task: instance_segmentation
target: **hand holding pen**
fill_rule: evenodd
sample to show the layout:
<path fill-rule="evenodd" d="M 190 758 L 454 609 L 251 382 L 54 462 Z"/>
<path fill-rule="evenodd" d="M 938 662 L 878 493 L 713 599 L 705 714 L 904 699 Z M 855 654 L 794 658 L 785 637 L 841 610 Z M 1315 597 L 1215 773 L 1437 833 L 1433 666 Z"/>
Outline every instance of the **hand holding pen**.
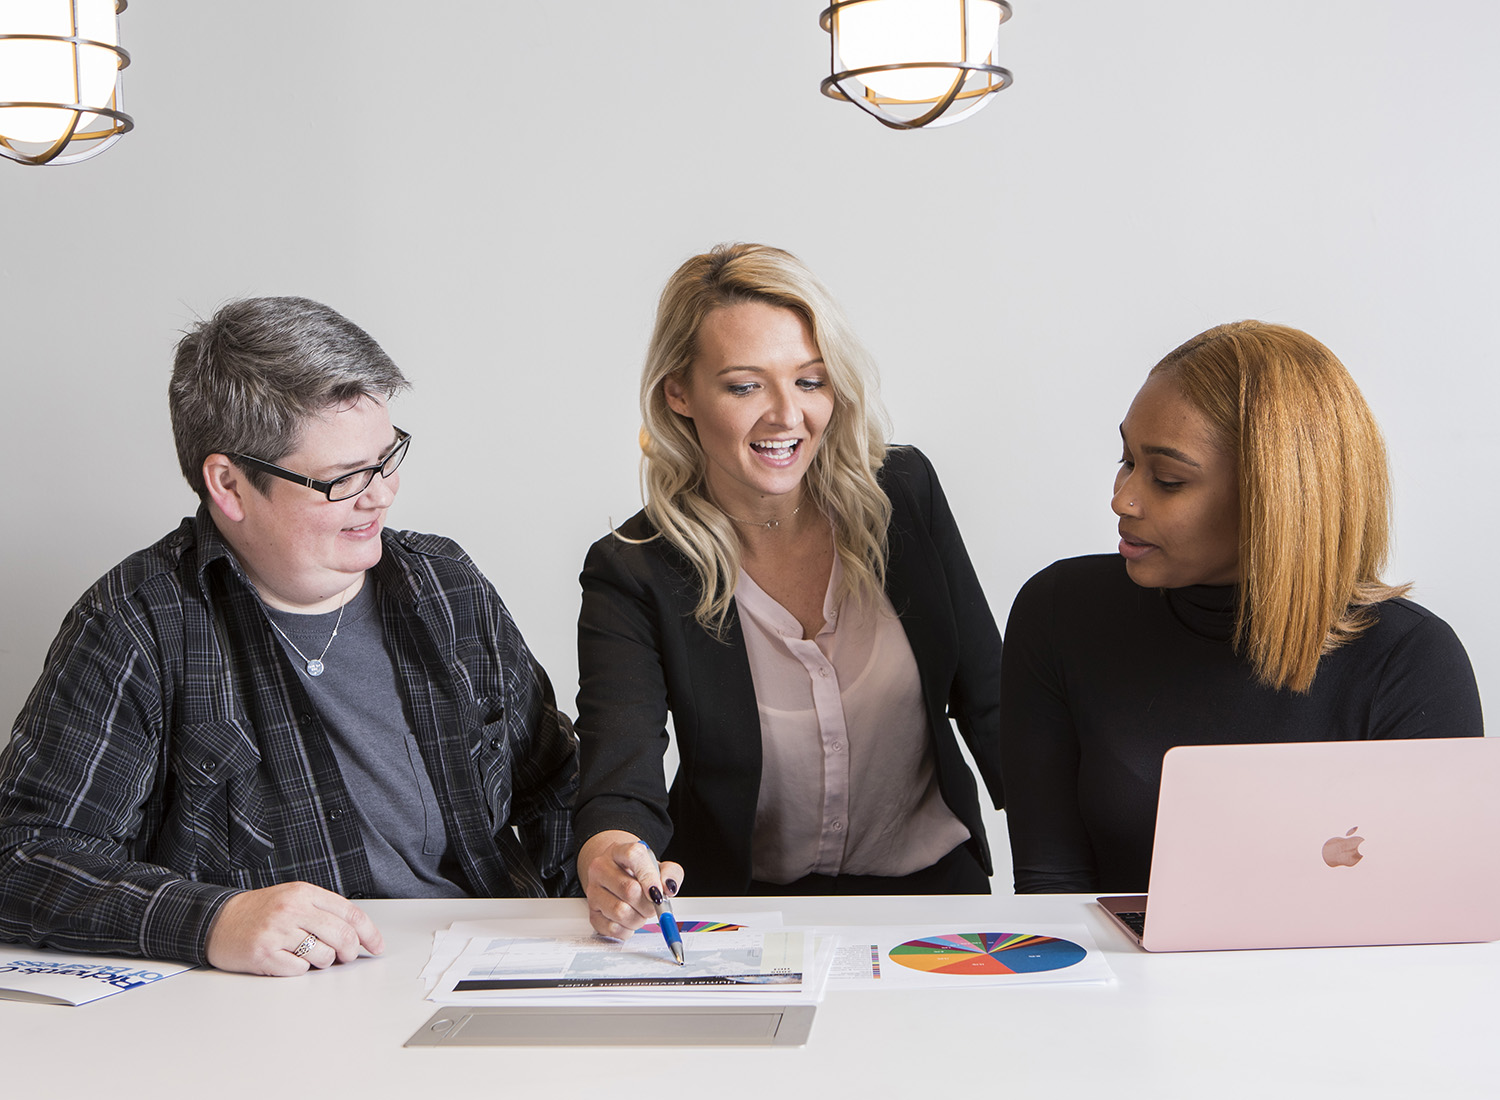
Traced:
<path fill-rule="evenodd" d="M 671 860 L 658 863 L 648 844 L 633 834 L 622 830 L 612 830 L 596 834 L 584 841 L 578 859 L 579 876 L 587 897 L 591 925 L 598 934 L 621 941 L 648 921 L 659 918 L 650 892 L 654 886 L 664 902 L 678 894 L 685 870 Z"/>

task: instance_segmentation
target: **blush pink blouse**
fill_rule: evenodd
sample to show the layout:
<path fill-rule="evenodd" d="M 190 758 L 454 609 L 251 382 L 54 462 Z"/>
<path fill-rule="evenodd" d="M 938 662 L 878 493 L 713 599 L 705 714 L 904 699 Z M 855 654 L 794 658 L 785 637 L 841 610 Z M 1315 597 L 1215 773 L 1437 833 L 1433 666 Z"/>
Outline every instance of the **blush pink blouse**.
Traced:
<path fill-rule="evenodd" d="M 904 875 L 929 867 L 970 836 L 940 796 L 916 661 L 903 628 L 885 592 L 874 603 L 849 596 L 835 602 L 843 568 L 836 555 L 824 601 L 824 625 L 815 638 L 803 640 L 801 623 L 742 571 L 735 594 L 758 704 L 764 758 L 751 848 L 754 879 L 783 885 L 810 874 Z"/>

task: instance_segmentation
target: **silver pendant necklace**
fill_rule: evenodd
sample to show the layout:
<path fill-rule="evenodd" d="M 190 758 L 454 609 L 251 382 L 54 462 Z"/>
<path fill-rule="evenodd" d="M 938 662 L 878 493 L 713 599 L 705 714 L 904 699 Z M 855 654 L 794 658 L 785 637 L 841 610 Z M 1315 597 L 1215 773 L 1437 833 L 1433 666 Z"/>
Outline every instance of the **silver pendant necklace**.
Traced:
<path fill-rule="evenodd" d="M 287 642 L 305 663 L 305 670 L 310 677 L 319 677 L 325 672 L 325 666 L 322 659 L 326 654 L 337 636 L 342 617 L 348 598 L 347 593 L 344 600 L 340 605 L 339 612 L 333 632 L 317 658 L 308 658 L 285 631 L 268 615 L 267 617 L 273 627 Z"/>

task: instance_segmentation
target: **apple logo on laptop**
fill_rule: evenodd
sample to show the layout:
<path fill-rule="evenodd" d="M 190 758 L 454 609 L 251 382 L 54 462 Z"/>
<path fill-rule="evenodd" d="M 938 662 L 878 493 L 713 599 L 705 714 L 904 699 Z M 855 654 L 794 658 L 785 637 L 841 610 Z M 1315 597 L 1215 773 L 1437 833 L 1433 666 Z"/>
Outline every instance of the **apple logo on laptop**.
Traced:
<path fill-rule="evenodd" d="M 1344 836 L 1331 838 L 1325 842 L 1322 848 L 1322 858 L 1329 867 L 1345 866 L 1352 867 L 1362 859 L 1364 855 L 1357 850 L 1365 838 L 1354 835 L 1358 827 L 1350 828 Z"/>

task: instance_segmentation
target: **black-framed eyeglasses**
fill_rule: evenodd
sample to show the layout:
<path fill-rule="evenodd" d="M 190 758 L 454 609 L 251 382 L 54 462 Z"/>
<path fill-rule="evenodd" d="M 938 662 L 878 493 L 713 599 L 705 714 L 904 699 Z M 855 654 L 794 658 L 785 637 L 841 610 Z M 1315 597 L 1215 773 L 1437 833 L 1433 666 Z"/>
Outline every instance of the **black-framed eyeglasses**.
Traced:
<path fill-rule="evenodd" d="M 324 494 L 331 503 L 356 497 L 370 486 L 377 472 L 383 477 L 390 477 L 401 464 L 409 448 L 411 434 L 395 427 L 398 438 L 393 448 L 381 462 L 355 470 L 331 481 L 318 480 L 255 457 L 236 453 L 228 453 L 228 457 L 238 462 L 278 477 L 313 489 Z"/>

